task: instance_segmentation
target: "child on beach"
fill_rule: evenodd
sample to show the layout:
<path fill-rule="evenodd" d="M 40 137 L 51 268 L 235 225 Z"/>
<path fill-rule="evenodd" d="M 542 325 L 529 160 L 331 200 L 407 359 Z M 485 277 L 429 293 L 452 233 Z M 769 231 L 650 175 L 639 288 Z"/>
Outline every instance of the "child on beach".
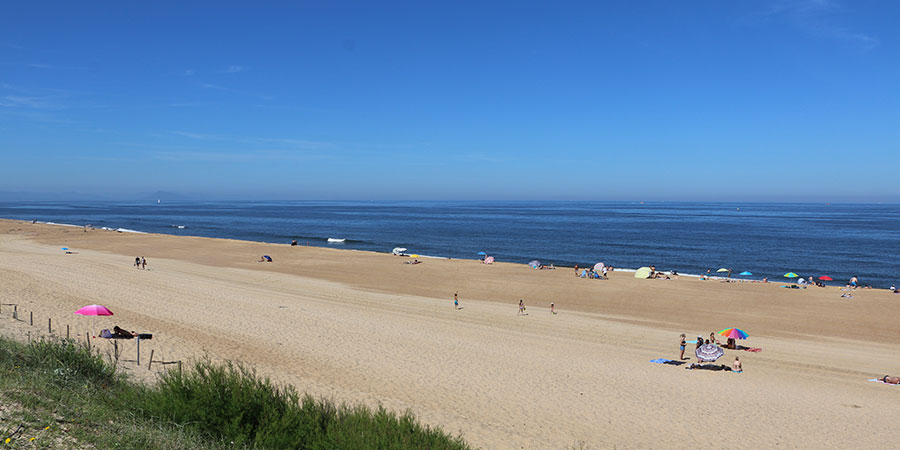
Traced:
<path fill-rule="evenodd" d="M 458 293 L 454 293 L 454 305 L 455 309 L 459 310 Z"/>
<path fill-rule="evenodd" d="M 142 269 L 146 269 L 147 260 L 143 257 L 141 257 L 141 267 Z"/>
<path fill-rule="evenodd" d="M 550 310 L 552 314 L 557 314 L 557 312 L 555 310 L 555 305 L 552 301 L 550 305 Z"/>
<path fill-rule="evenodd" d="M 732 366 L 733 372 L 738 373 L 742 373 L 742 364 L 738 357 L 736 356 Z"/>
<path fill-rule="evenodd" d="M 686 335 L 687 334 L 683 333 L 680 336 L 680 360 L 684 360 L 684 354 L 686 346 L 686 339 L 685 341 Z"/>
<path fill-rule="evenodd" d="M 524 305 L 524 300 L 522 299 L 520 299 L 518 310 L 518 314 L 516 315 L 528 315 L 525 313 L 526 309 Z"/>

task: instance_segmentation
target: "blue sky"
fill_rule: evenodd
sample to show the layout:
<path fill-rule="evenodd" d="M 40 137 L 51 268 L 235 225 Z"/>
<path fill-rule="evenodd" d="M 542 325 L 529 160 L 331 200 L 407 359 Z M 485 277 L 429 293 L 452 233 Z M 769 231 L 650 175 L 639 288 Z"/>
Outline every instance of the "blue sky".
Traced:
<path fill-rule="evenodd" d="M 16 2 L 4 5 L 0 28 L 0 190 L 124 198 L 160 190 L 213 199 L 455 199 L 900 201 L 897 158 L 900 154 L 900 30 L 900 4 L 894 2 L 801 0 L 793 1 L 525 2 L 306 2 Z"/>

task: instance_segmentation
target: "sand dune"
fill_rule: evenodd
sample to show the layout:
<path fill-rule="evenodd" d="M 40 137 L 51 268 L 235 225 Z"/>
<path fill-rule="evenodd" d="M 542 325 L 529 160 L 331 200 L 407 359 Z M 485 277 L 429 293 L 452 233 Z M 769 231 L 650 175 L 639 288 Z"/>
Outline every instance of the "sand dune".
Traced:
<path fill-rule="evenodd" d="M 839 288 L 781 289 L 778 284 L 732 284 L 686 278 L 674 280 L 637 280 L 627 273 L 614 273 L 607 282 L 576 279 L 571 268 L 540 272 L 517 264 L 482 265 L 475 261 L 429 259 L 418 265 L 403 265 L 404 258 L 366 252 L 187 237 L 93 231 L 3 220 L 0 224 L 0 303 L 18 303 L 20 311 L 34 311 L 36 326 L 11 321 L 8 307 L 3 306 L 0 328 L 6 335 L 46 332 L 46 317 L 53 317 L 58 334 L 67 323 L 83 334 L 92 320 L 71 315 L 81 305 L 100 302 L 117 314 L 94 321 L 97 329 L 115 324 L 156 335 L 142 345 L 142 353 L 166 360 L 201 358 L 241 360 L 269 377 L 315 394 L 412 411 L 425 421 L 461 435 L 482 448 L 564 448 L 583 441 L 594 448 L 726 447 L 893 448 L 900 439 L 897 423 L 900 388 L 867 382 L 868 377 L 899 373 L 898 352 L 900 297 L 881 290 L 858 291 L 852 300 L 841 299 Z M 765 349 L 760 353 L 728 351 L 721 361 L 729 363 L 739 354 L 747 371 L 742 374 L 685 370 L 647 362 L 656 357 L 676 358 L 679 333 L 694 335 L 736 325 L 752 333 L 747 344 Z M 148 259 L 148 270 L 136 270 L 130 265 L 138 254 Z M 516 317 L 516 302 L 525 299 L 529 315 Z M 458 290 L 463 310 L 454 310 L 451 297 Z M 274 263 L 255 263 L 261 254 L 272 255 Z M 144 368 L 129 371 L 145 379 L 152 374 Z M 549 302 L 556 302 L 559 315 L 549 314 Z M 67 256 L 60 246 L 79 252 Z"/>

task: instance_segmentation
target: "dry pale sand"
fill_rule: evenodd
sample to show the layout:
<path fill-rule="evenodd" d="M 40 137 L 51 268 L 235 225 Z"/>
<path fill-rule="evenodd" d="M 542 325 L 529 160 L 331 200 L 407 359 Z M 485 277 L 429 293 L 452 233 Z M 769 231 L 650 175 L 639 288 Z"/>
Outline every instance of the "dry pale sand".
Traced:
<path fill-rule="evenodd" d="M 900 375 L 898 357 L 900 297 L 883 290 L 858 291 L 852 300 L 841 299 L 839 288 L 779 289 L 778 284 L 730 284 L 686 278 L 674 280 L 637 280 L 627 273 L 614 273 L 608 281 L 576 280 L 571 269 L 538 271 L 516 264 L 483 265 L 469 260 L 428 260 L 418 265 L 402 264 L 407 259 L 384 254 L 201 238 L 121 233 L 1 220 L 0 231 L 0 303 L 17 303 L 23 322 L 12 321 L 10 306 L 1 306 L 0 328 L 7 336 L 46 333 L 48 316 L 54 320 L 54 333 L 85 332 L 92 320 L 71 314 L 77 308 L 94 302 L 110 307 L 116 316 L 96 319 L 95 329 L 115 325 L 156 335 L 142 345 L 143 364 L 152 349 L 156 359 L 189 361 L 201 357 L 244 361 L 275 380 L 342 401 L 380 403 L 394 410 L 410 409 L 424 421 L 461 435 L 481 448 L 566 448 L 583 442 L 590 448 L 770 447 L 809 448 L 888 448 L 900 441 L 900 387 L 865 381 L 885 374 Z M 657 357 L 677 358 L 678 334 L 694 335 L 736 325 L 752 333 L 748 345 L 765 348 L 761 353 L 728 351 L 721 361 L 729 364 L 737 353 L 745 363 L 745 374 L 693 371 L 648 362 Z M 148 271 L 136 270 L 131 265 L 138 254 L 148 259 Z M 150 378 L 151 371 L 123 362 L 138 377 Z M 524 297 L 529 314 L 518 318 L 515 304 Z M 453 309 L 452 294 L 458 290 L 463 310 Z M 261 254 L 272 255 L 274 263 L 255 263 Z M 133 343 L 126 343 L 125 359 L 134 359 Z M 554 301 L 560 314 L 550 315 L 549 302 Z M 109 342 L 94 342 L 103 351 L 109 351 Z M 78 252 L 67 256 L 59 247 Z M 27 325 L 32 311 L 36 325 Z"/>

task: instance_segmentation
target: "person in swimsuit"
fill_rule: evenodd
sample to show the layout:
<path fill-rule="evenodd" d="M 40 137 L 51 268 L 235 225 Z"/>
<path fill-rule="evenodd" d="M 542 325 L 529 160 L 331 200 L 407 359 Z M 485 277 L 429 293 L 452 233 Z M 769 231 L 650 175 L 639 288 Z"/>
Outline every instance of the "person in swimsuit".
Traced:
<path fill-rule="evenodd" d="M 895 385 L 900 384 L 900 377 L 893 377 L 886 375 L 882 378 L 878 380 L 881 381 L 887 384 L 893 384 Z"/>
<path fill-rule="evenodd" d="M 736 356 L 732 366 L 733 372 L 740 373 L 742 372 L 742 364 L 738 357 Z"/>
<path fill-rule="evenodd" d="M 135 268 L 140 268 L 140 257 L 136 257 L 135 260 L 135 265 L 134 263 Z"/>
<path fill-rule="evenodd" d="M 550 310 L 552 314 L 557 314 L 557 312 L 555 310 L 555 305 L 552 301 L 550 305 Z"/>
<path fill-rule="evenodd" d="M 454 293 L 454 303 L 455 309 L 459 310 L 458 293 Z"/>
<path fill-rule="evenodd" d="M 715 334 L 714 332 L 711 332 L 709 342 L 711 342 L 713 344 L 718 345 L 718 343 L 716 339 Z"/>
<path fill-rule="evenodd" d="M 520 299 L 518 310 L 518 314 L 516 315 L 525 315 L 525 311 L 524 300 L 522 299 Z"/>
<path fill-rule="evenodd" d="M 684 360 L 684 354 L 686 346 L 686 339 L 685 341 L 686 336 L 683 332 L 680 336 L 680 360 Z"/>

